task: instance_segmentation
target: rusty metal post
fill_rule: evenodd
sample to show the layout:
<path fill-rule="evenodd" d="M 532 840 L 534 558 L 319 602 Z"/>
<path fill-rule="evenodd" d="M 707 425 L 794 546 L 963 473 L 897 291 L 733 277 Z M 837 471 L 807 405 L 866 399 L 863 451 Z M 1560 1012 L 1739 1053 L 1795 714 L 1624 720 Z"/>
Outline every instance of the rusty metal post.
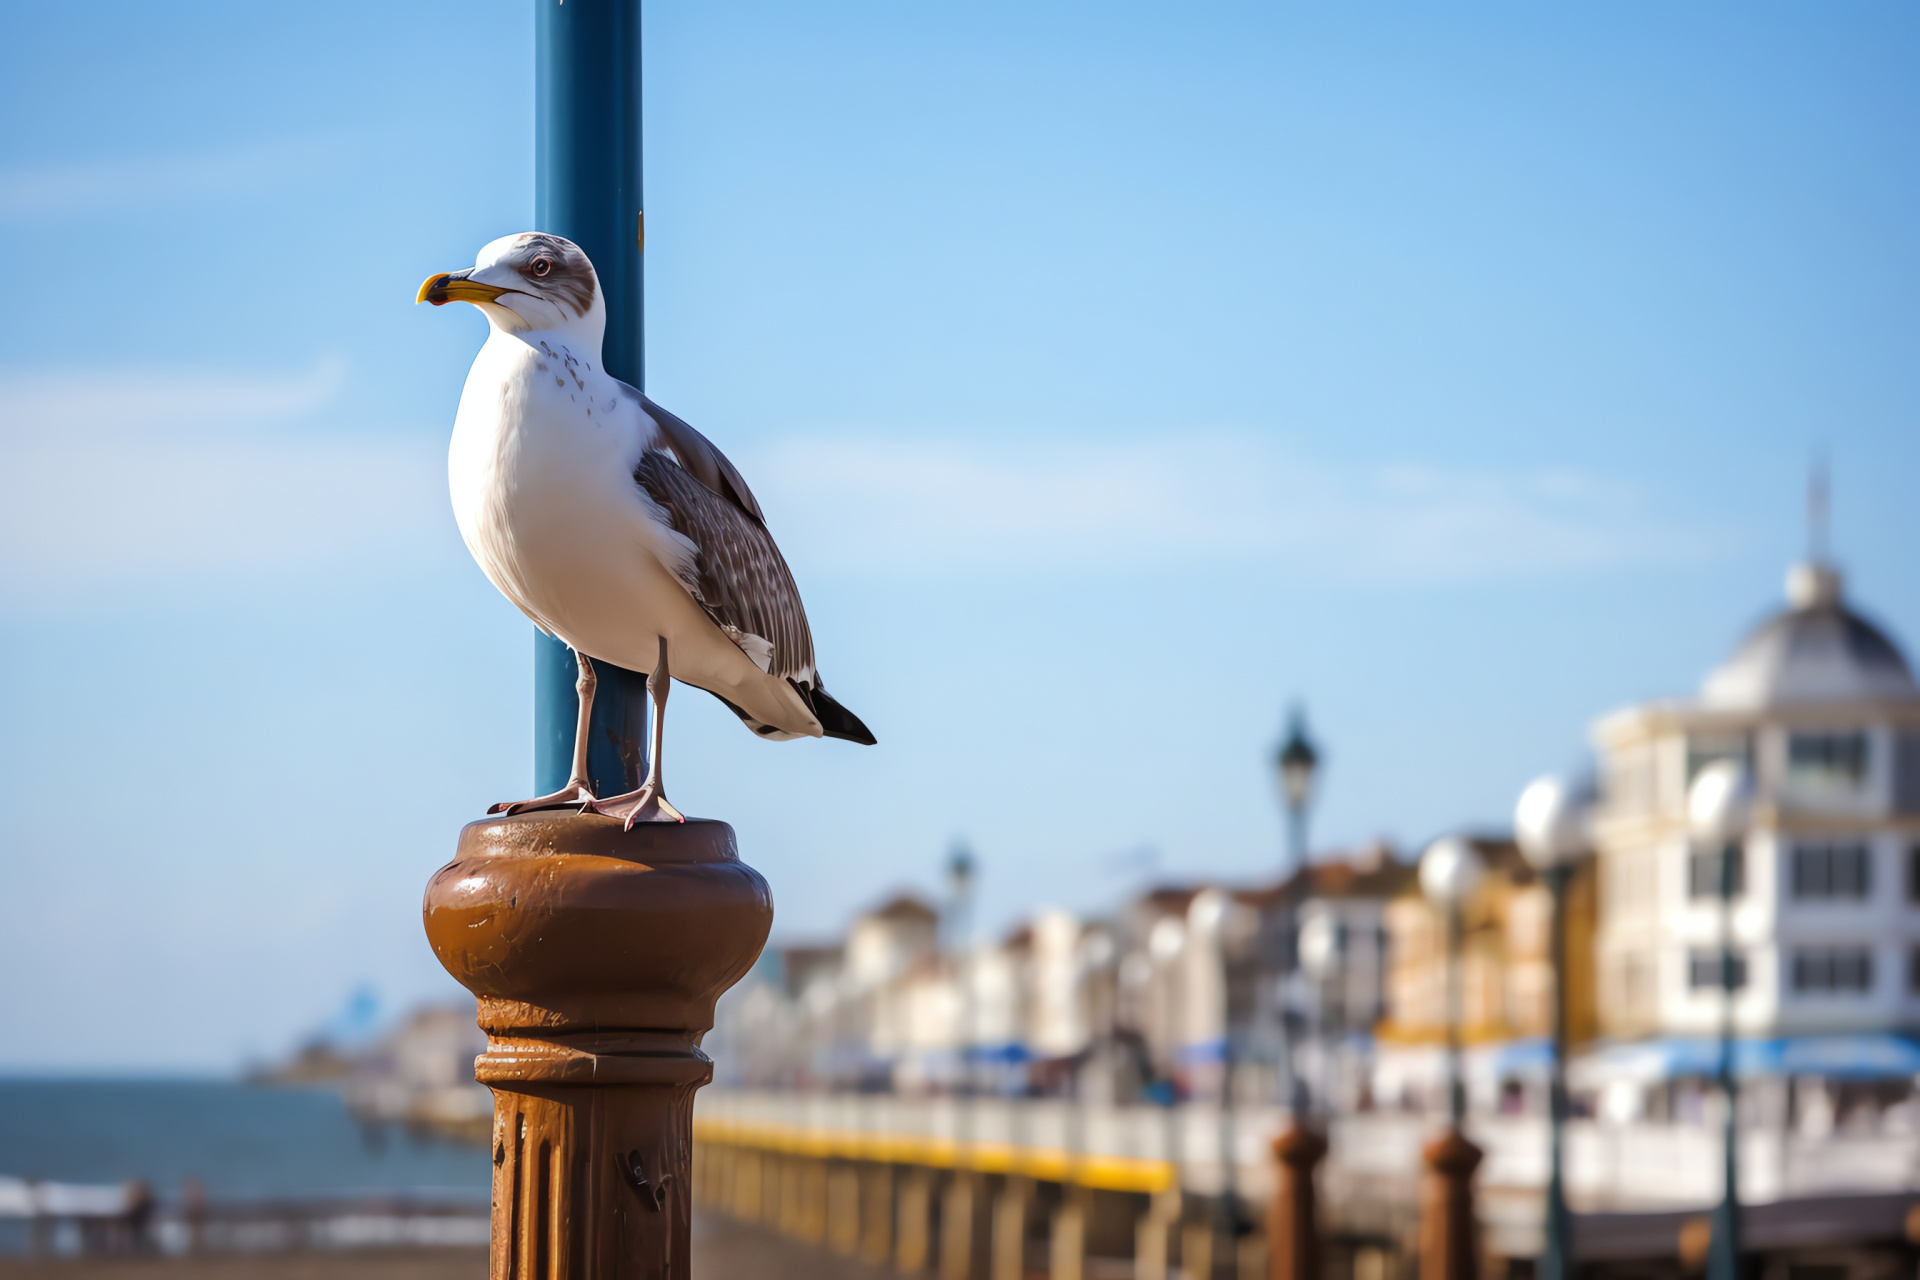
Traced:
<path fill-rule="evenodd" d="M 1419 1280 L 1479 1280 L 1478 1224 L 1475 1211 L 1472 1180 L 1483 1153 L 1455 1127 L 1422 1149 L 1426 1167 L 1421 1194 Z"/>
<path fill-rule="evenodd" d="M 1321 1280 L 1321 1252 L 1315 1189 L 1315 1170 L 1328 1148 L 1327 1140 L 1311 1128 L 1295 1123 L 1272 1142 L 1272 1151 L 1278 1166 L 1275 1192 L 1268 1224 L 1268 1263 L 1270 1280 Z"/>
<path fill-rule="evenodd" d="M 616 819 L 543 812 L 476 821 L 462 831 L 455 858 L 428 883 L 424 906 L 426 933 L 438 959 L 475 996 L 489 1048 L 476 1062 L 476 1078 L 494 1090 L 491 1280 L 688 1280 L 693 1094 L 712 1077 L 712 1063 L 698 1048 L 718 996 L 748 971 L 766 941 L 773 914 L 766 881 L 738 859 L 732 828 L 723 822 L 642 823 L 628 833 Z"/>

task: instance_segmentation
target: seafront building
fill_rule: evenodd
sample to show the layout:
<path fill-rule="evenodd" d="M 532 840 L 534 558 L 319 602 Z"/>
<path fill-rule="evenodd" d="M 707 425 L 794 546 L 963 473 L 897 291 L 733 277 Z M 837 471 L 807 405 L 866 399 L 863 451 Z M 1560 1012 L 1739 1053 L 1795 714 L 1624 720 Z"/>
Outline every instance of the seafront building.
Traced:
<path fill-rule="evenodd" d="M 1236 1092 L 1251 1102 L 1271 1100 L 1287 1034 L 1309 1069 L 1339 1046 L 1367 1045 L 1388 1003 L 1388 904 L 1413 881 L 1412 867 L 1379 847 L 1316 863 L 1291 884 L 1297 920 L 1310 956 L 1294 963 L 1297 941 L 1287 931 L 1288 882 L 1252 888 L 1212 885 L 1155 887 L 1130 900 L 1110 919 L 1085 919 L 1058 909 L 1042 910 L 998 939 L 941 947 L 936 908 L 911 894 L 896 894 L 854 920 L 843 943 L 770 947 L 755 973 L 724 1001 L 711 1042 L 720 1047 L 722 1079 L 741 1085 L 923 1095 L 944 1093 L 1090 1097 L 1120 1102 L 1218 1096 L 1231 1048 Z"/>
<path fill-rule="evenodd" d="M 1721 1011 L 1720 931 L 1731 928 L 1735 1024 L 1743 1071 L 1761 1081 L 1752 1106 L 1777 1112 L 1786 1125 L 1821 1131 L 1837 1107 L 1865 1126 L 1908 1110 L 1920 1054 L 1909 1037 L 1920 1028 L 1920 690 L 1896 641 L 1848 603 L 1840 570 L 1809 561 L 1790 570 L 1786 606 L 1759 624 L 1703 682 L 1695 698 L 1654 700 L 1604 716 L 1593 730 L 1606 797 L 1598 829 L 1600 901 L 1595 947 L 1601 1029 L 1613 1044 L 1583 1070 L 1610 1113 L 1625 1117 L 1671 1109 L 1667 1082 L 1704 1074 Z M 1755 806 L 1749 833 L 1724 848 L 1703 848 L 1689 837 L 1686 790 L 1703 767 L 1722 758 L 1742 761 L 1753 778 Z M 1723 858 L 1731 860 L 1735 895 L 1725 920 L 1718 895 Z"/>
<path fill-rule="evenodd" d="M 1555 980 L 1550 948 L 1551 902 L 1546 886 L 1509 838 L 1478 836 L 1466 838 L 1488 873 L 1461 909 L 1460 988 L 1465 1083 L 1471 1108 L 1502 1114 L 1544 1114 L 1547 1104 L 1547 1037 L 1551 1035 Z M 1446 1105 L 1447 966 L 1445 921 L 1409 874 L 1383 912 L 1388 957 L 1384 1009 L 1375 1029 L 1375 1051 L 1369 1064 L 1372 1101 L 1379 1107 L 1435 1114 Z M 1574 1046 L 1589 1045 L 1598 1033 L 1593 951 L 1596 921 L 1595 867 L 1590 861 L 1574 869 L 1566 894 L 1568 1035 Z"/>
<path fill-rule="evenodd" d="M 1096 920 L 1045 910 L 993 940 L 956 939 L 933 904 L 900 895 L 861 915 L 842 942 L 770 950 L 756 975 L 727 997 L 709 1043 L 719 1076 L 699 1101 L 708 1195 L 724 1208 L 848 1245 L 890 1219 L 919 1233 L 872 1245 L 930 1267 L 930 1225 L 966 1213 L 1008 1258 L 1067 1246 L 1156 1276 L 1209 1248 L 1229 1188 L 1251 1209 L 1274 1187 L 1268 1141 L 1284 1122 L 1289 1063 L 1333 1149 L 1320 1175 L 1333 1274 L 1411 1275 L 1420 1151 L 1445 1113 L 1444 923 L 1419 893 L 1412 858 L 1379 847 L 1322 859 L 1288 883 L 1155 885 Z M 1683 1229 L 1721 1194 L 1715 1033 L 1719 1021 L 1720 867 L 1733 861 L 1740 1181 L 1749 1246 L 1766 1258 L 1766 1275 L 1879 1276 L 1904 1245 L 1920 1180 L 1920 694 L 1898 643 L 1848 603 L 1838 569 L 1815 562 L 1791 571 L 1786 606 L 1760 624 L 1689 698 L 1654 700 L 1603 716 L 1592 727 L 1602 796 L 1594 854 L 1568 887 L 1567 1015 L 1574 1052 L 1565 1185 L 1595 1253 L 1581 1255 L 1590 1277 L 1672 1267 Z M 1546 1145 L 1546 1049 L 1554 1002 L 1547 890 L 1503 833 L 1468 837 L 1489 872 L 1463 910 L 1462 981 L 1468 1133 L 1487 1153 L 1479 1175 L 1481 1224 L 1488 1254 L 1517 1261 L 1539 1256 Z M 1750 831 L 1723 850 L 1697 847 L 1686 824 L 1687 786 L 1707 763 L 1733 757 L 1750 767 L 1757 792 Z M 1263 1274 L 1243 1250 L 1236 1275 Z"/>

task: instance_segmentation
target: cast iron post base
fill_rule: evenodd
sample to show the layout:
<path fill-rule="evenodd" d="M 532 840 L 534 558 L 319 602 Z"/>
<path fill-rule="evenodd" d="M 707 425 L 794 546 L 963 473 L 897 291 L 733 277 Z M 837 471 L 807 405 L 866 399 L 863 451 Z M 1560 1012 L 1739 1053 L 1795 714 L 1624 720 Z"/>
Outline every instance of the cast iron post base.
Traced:
<path fill-rule="evenodd" d="M 442 965 L 475 996 L 489 1048 L 476 1062 L 476 1078 L 494 1091 L 491 1280 L 688 1280 L 691 1198 L 692 1092 L 711 1078 L 711 1062 L 698 1047 L 719 995 L 748 971 L 765 943 L 773 915 L 766 881 L 738 859 L 732 829 L 722 822 L 642 823 L 629 832 L 614 818 L 542 812 L 481 820 L 463 829 L 455 859 L 429 881 L 424 907 L 427 936 Z"/>
<path fill-rule="evenodd" d="M 1450 1128 L 1444 1135 L 1424 1147 L 1422 1154 L 1427 1171 L 1423 1178 L 1420 1221 L 1419 1280 L 1479 1280 L 1478 1225 L 1471 1182 L 1484 1153 L 1456 1128 Z"/>
<path fill-rule="evenodd" d="M 1268 1224 L 1269 1273 L 1271 1280 L 1321 1280 L 1321 1256 L 1314 1180 L 1316 1167 L 1329 1148 L 1324 1136 L 1297 1121 L 1271 1142 L 1278 1168 L 1275 1191 Z"/>

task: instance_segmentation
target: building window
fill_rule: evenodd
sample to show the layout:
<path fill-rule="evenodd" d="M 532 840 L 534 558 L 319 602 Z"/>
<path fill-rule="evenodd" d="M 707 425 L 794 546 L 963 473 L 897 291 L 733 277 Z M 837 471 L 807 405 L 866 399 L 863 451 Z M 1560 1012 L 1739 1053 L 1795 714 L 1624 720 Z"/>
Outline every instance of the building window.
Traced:
<path fill-rule="evenodd" d="M 1718 949 L 1695 949 L 1689 953 L 1689 986 L 1694 989 L 1719 988 L 1723 986 L 1721 972 L 1722 951 Z M 1731 957 L 1731 986 L 1736 989 L 1744 988 L 1747 982 L 1747 963 L 1744 954 L 1736 952 Z"/>
<path fill-rule="evenodd" d="M 1895 741 L 1893 788 L 1894 810 L 1902 814 L 1920 814 L 1920 734 L 1904 733 Z"/>
<path fill-rule="evenodd" d="M 1792 962 L 1792 981 L 1794 990 L 1804 992 L 1868 992 L 1872 986 L 1873 967 L 1871 950 L 1859 947 L 1798 949 L 1794 952 Z"/>
<path fill-rule="evenodd" d="M 1690 735 L 1687 739 L 1687 781 L 1689 786 L 1702 770 L 1712 764 L 1722 761 L 1732 761 L 1751 769 L 1752 759 L 1750 736 L 1744 733 L 1734 734 L 1706 734 Z"/>
<path fill-rule="evenodd" d="M 1737 841 L 1716 852 L 1695 852 L 1689 855 L 1688 870 L 1688 893 L 1691 898 L 1717 898 L 1721 893 L 1723 872 L 1731 877 L 1729 896 L 1737 897 L 1745 893 L 1744 856 L 1742 847 Z"/>
<path fill-rule="evenodd" d="M 1865 899 L 1871 891 L 1871 856 L 1866 843 L 1849 843 L 1796 846 L 1793 851 L 1792 876 L 1793 897 L 1800 899 Z"/>
<path fill-rule="evenodd" d="M 1907 897 L 1910 902 L 1920 903 L 1920 842 L 1909 847 L 1907 863 Z"/>
<path fill-rule="evenodd" d="M 1864 731 L 1836 734 L 1792 734 L 1789 739 L 1788 762 L 1788 781 L 1820 789 L 1857 789 L 1864 785 L 1868 772 L 1868 737 Z"/>
<path fill-rule="evenodd" d="M 1910 990 L 1920 995 L 1920 946 L 1916 946 L 1910 949 L 1909 960 L 1909 984 Z"/>

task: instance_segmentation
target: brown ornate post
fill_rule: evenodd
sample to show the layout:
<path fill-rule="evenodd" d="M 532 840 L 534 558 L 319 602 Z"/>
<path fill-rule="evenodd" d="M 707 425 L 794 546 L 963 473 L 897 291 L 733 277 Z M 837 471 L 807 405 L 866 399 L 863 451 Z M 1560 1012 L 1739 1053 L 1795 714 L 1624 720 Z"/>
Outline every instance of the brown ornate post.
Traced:
<path fill-rule="evenodd" d="M 1278 1166 L 1276 1187 L 1268 1225 L 1269 1272 L 1271 1280 L 1321 1280 L 1321 1256 L 1314 1181 L 1316 1167 L 1327 1151 L 1326 1138 L 1304 1125 L 1294 1124 L 1271 1143 Z"/>
<path fill-rule="evenodd" d="M 745 974 L 760 952 L 772 923 L 772 902 L 765 880 L 738 859 L 732 828 L 722 822 L 642 823 L 629 832 L 615 819 L 544 812 L 475 821 L 462 831 L 455 859 L 429 881 L 424 907 L 427 936 L 443 966 L 475 995 L 489 1048 L 476 1062 L 476 1077 L 495 1092 L 491 1280 L 688 1280 L 691 1203 L 691 1116 L 694 1090 L 711 1079 L 711 1063 L 698 1046 L 719 994 Z"/>
<path fill-rule="evenodd" d="M 1473 1200 L 1472 1180 L 1483 1153 L 1456 1128 L 1450 1128 L 1444 1135 L 1424 1147 L 1422 1155 L 1428 1170 L 1423 1180 L 1420 1225 L 1420 1280 L 1478 1280 L 1478 1227 Z"/>

